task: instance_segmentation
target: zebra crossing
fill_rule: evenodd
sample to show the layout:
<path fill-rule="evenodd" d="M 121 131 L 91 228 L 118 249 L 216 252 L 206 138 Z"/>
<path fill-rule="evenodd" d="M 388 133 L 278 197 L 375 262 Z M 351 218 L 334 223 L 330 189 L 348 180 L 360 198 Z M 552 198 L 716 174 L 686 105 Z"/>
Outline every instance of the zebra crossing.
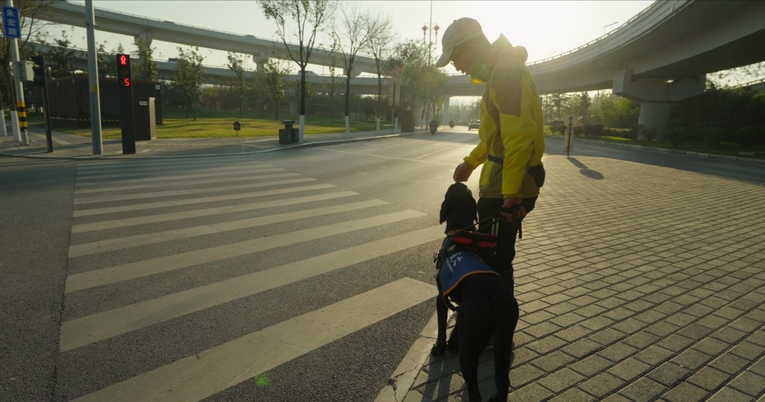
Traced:
<path fill-rule="evenodd" d="M 160 325 L 170 325 L 178 318 L 224 306 L 228 303 L 274 290 L 440 239 L 443 228 L 426 223 L 419 229 L 327 249 L 303 246 L 312 252 L 297 256 L 289 252 L 291 248 L 363 233 L 383 233 L 376 230 L 383 226 L 426 219 L 428 214 L 413 210 L 395 210 L 387 200 L 373 199 L 270 164 L 229 158 L 123 161 L 78 166 L 74 197 L 68 274 L 65 287 L 64 319 L 60 331 L 60 353 L 87 360 L 90 347 L 109 340 L 129 338 L 131 334 Z M 96 389 L 78 393 L 64 385 L 64 394 L 77 400 L 110 401 L 194 401 L 204 399 L 432 298 L 435 293 L 434 285 L 405 276 L 347 298 L 232 339 L 187 356 L 175 356 L 170 363 L 152 368 Z M 234 276 L 222 275 L 203 284 L 159 294 L 138 292 L 127 304 L 112 303 L 105 294 L 120 294 L 148 283 L 177 280 L 187 272 L 200 267 L 224 265 L 236 257 L 257 260 L 262 253 L 277 253 L 273 265 L 258 266 Z M 97 371 L 100 360 L 94 356 L 91 363 Z M 285 232 L 273 227 L 287 227 Z"/>

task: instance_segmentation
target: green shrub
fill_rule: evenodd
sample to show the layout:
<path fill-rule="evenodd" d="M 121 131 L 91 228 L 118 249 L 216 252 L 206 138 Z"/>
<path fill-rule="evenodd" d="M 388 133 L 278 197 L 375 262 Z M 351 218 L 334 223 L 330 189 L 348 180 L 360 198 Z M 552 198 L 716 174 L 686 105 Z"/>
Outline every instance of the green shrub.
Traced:
<path fill-rule="evenodd" d="M 755 146 L 765 144 L 765 127 L 761 126 L 745 126 L 736 131 L 735 136 L 737 141 L 741 148 L 747 150 Z"/>
<path fill-rule="evenodd" d="M 645 140 L 650 142 L 654 140 L 656 138 L 658 131 L 656 128 L 652 127 L 643 127 L 642 132 L 642 134 L 645 139 Z"/>
<path fill-rule="evenodd" d="M 688 127 L 691 125 L 687 120 L 683 119 L 676 119 L 678 118 L 669 120 L 667 125 L 667 129 L 671 129 L 679 127 Z"/>
<path fill-rule="evenodd" d="M 721 143 L 726 138 L 727 132 L 724 128 L 720 127 L 710 127 L 706 128 L 700 131 L 701 139 L 710 147 L 715 149 L 719 148 Z"/>
<path fill-rule="evenodd" d="M 565 135 L 565 133 L 566 127 L 564 123 L 560 121 L 556 121 L 549 124 L 550 129 L 554 134 L 561 135 Z"/>
<path fill-rule="evenodd" d="M 668 129 L 665 133 L 665 139 L 675 148 L 679 148 L 682 144 L 682 143 L 688 139 L 688 134 L 689 130 L 688 127 L 682 126 L 672 128 Z"/>
<path fill-rule="evenodd" d="M 590 124 L 584 127 L 584 132 L 585 136 L 590 137 L 598 137 L 603 135 L 605 128 L 603 124 Z"/>

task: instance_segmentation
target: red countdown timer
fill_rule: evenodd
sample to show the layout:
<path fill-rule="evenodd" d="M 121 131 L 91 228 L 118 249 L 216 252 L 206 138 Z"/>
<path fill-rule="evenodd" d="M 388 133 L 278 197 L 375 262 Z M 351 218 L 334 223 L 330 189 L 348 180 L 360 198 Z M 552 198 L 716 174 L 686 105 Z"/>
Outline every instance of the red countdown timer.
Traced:
<path fill-rule="evenodd" d="M 131 81 L 130 60 L 129 55 L 125 54 L 117 54 L 117 74 L 120 87 L 130 88 L 132 83 Z"/>

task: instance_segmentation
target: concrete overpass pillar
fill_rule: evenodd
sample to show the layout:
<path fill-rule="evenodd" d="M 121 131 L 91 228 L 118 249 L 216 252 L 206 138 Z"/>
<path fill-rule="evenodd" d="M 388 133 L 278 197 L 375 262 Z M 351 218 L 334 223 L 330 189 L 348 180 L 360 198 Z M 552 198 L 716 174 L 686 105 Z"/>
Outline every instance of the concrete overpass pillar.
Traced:
<path fill-rule="evenodd" d="M 265 65 L 269 62 L 269 58 L 267 54 L 263 53 L 257 53 L 252 55 L 253 60 L 256 64 L 256 68 L 257 72 L 263 72 L 265 68 Z"/>
<path fill-rule="evenodd" d="M 134 44 L 137 45 L 142 41 L 147 45 L 150 46 L 152 42 L 153 38 L 150 32 L 146 31 L 142 31 L 144 32 L 140 32 L 134 36 Z"/>
<path fill-rule="evenodd" d="M 703 93 L 706 85 L 706 75 L 701 75 L 692 79 L 675 80 L 671 82 L 648 80 L 637 80 L 632 77 L 632 70 L 623 70 L 616 74 L 613 81 L 613 93 L 641 103 L 639 123 L 647 127 L 652 127 L 658 130 L 659 138 L 662 138 L 667 125 L 669 116 L 670 102 L 682 100 Z"/>
<path fill-rule="evenodd" d="M 641 103 L 640 114 L 638 123 L 646 127 L 653 127 L 658 129 L 660 135 L 663 139 L 663 134 L 669 120 L 670 104 L 669 102 L 655 102 L 643 101 Z"/>
<path fill-rule="evenodd" d="M 354 66 L 351 72 L 350 76 L 355 78 L 356 77 L 361 73 L 361 71 L 358 66 Z M 349 76 L 347 69 L 344 68 L 343 70 L 343 74 L 346 76 Z"/>

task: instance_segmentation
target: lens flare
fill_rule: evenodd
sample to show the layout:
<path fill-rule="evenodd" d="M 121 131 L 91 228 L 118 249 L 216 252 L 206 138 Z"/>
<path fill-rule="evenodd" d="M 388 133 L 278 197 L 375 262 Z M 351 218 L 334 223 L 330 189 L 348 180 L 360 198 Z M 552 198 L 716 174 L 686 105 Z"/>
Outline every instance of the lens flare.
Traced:
<path fill-rule="evenodd" d="M 265 387 L 269 385 L 269 381 L 267 377 L 266 373 L 262 373 L 255 376 L 254 379 L 255 382 L 257 387 L 261 388 Z"/>

